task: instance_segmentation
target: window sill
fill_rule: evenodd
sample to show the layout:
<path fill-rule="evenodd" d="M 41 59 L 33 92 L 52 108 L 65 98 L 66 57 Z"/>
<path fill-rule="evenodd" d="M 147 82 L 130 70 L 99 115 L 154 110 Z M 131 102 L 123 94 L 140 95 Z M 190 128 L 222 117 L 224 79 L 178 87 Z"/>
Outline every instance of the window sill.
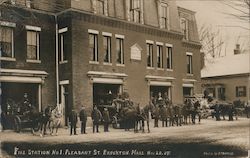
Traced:
<path fill-rule="evenodd" d="M 69 62 L 66 60 L 62 61 L 60 61 L 59 64 L 65 64 Z"/>
<path fill-rule="evenodd" d="M 89 61 L 89 64 L 99 64 L 99 62 L 97 61 Z"/>
<path fill-rule="evenodd" d="M 165 69 L 168 71 L 173 72 L 173 69 Z"/>
<path fill-rule="evenodd" d="M 164 68 L 157 68 L 157 70 L 164 70 Z"/>
<path fill-rule="evenodd" d="M 41 63 L 41 60 L 33 60 L 27 59 L 26 62 L 31 63 Z"/>
<path fill-rule="evenodd" d="M 5 61 L 16 61 L 16 58 L 6 57 L 0 57 L 0 60 Z"/>
<path fill-rule="evenodd" d="M 152 70 L 156 68 L 152 67 L 147 67 L 147 69 L 151 69 Z"/>
<path fill-rule="evenodd" d="M 187 76 L 195 76 L 193 74 L 189 74 L 188 72 Z"/>
<path fill-rule="evenodd" d="M 116 66 L 125 67 L 125 64 L 116 64 Z"/>
<path fill-rule="evenodd" d="M 104 62 L 103 65 L 113 66 L 112 65 L 112 63 Z"/>

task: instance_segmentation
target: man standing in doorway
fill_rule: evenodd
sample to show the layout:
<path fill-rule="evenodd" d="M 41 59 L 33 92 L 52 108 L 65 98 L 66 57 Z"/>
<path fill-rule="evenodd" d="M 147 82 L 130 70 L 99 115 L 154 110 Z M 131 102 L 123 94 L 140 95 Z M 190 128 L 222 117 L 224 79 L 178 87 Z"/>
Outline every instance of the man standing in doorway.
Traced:
<path fill-rule="evenodd" d="M 81 134 L 84 134 L 82 133 L 87 134 L 86 132 L 86 128 L 87 116 L 85 108 L 85 106 L 82 106 L 82 108 L 79 114 L 80 119 L 81 123 Z"/>
<path fill-rule="evenodd" d="M 96 132 L 99 133 L 99 123 L 100 123 L 102 119 L 102 115 L 100 111 L 98 110 L 96 106 L 95 105 L 91 115 L 93 123 L 93 133 L 95 133 L 95 129 L 96 127 Z"/>

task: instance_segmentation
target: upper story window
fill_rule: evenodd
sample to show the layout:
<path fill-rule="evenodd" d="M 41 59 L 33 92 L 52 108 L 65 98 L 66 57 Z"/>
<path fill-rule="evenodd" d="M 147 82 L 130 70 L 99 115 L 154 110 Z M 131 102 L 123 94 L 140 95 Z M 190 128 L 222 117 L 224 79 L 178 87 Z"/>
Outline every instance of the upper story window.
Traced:
<path fill-rule="evenodd" d="M 68 44 L 66 40 L 66 36 L 68 28 L 63 28 L 59 30 L 59 38 L 58 42 L 59 46 L 58 49 L 59 47 L 59 59 L 60 63 L 66 63 L 68 60 Z"/>
<path fill-rule="evenodd" d="M 147 43 L 147 67 L 153 67 L 153 44 L 151 43 Z"/>
<path fill-rule="evenodd" d="M 111 36 L 109 36 L 105 34 L 104 33 L 103 40 L 104 54 L 104 62 L 107 63 L 111 63 L 112 62 L 111 59 Z"/>
<path fill-rule="evenodd" d="M 116 63 L 118 64 L 122 64 L 123 66 L 124 62 L 124 40 L 123 38 L 125 37 L 116 36 L 116 54 L 117 52 L 116 57 Z"/>
<path fill-rule="evenodd" d="M 167 46 L 166 49 L 166 56 L 167 62 L 166 60 L 167 65 L 167 69 L 173 69 L 172 62 L 172 47 L 171 46 Z"/>
<path fill-rule="evenodd" d="M 161 3 L 160 8 L 160 27 L 162 28 L 169 29 L 168 22 L 169 24 L 168 15 L 168 5 L 165 3 Z"/>
<path fill-rule="evenodd" d="M 192 58 L 192 53 L 187 52 L 186 54 L 187 58 L 187 73 L 189 74 L 193 74 L 193 65 L 192 61 L 193 63 Z"/>
<path fill-rule="evenodd" d="M 31 0 L 26 0 L 25 3 L 26 7 L 31 8 Z"/>
<path fill-rule="evenodd" d="M 101 15 L 106 15 L 107 17 L 108 13 L 108 4 L 107 0 L 96 0 L 95 3 L 95 8 L 94 6 L 95 11 L 94 12 Z"/>
<path fill-rule="evenodd" d="M 32 26 L 26 26 L 27 32 L 27 62 L 35 62 L 40 61 L 40 37 L 39 33 L 41 30 L 41 28 L 40 27 Z"/>
<path fill-rule="evenodd" d="M 188 20 L 184 18 L 181 18 L 180 21 L 181 30 L 184 35 L 184 39 L 187 40 L 188 40 Z"/>
<path fill-rule="evenodd" d="M 246 86 L 237 86 L 236 89 L 236 97 L 246 97 Z"/>
<path fill-rule="evenodd" d="M 141 4 L 141 0 L 130 0 L 130 13 L 131 21 L 139 23 L 141 22 L 141 17 L 142 19 L 141 14 L 141 7 L 142 9 Z"/>
<path fill-rule="evenodd" d="M 90 57 L 90 61 L 93 61 L 98 62 L 98 36 L 97 34 L 89 33 L 89 49 Z"/>
<path fill-rule="evenodd" d="M 14 50 L 13 33 L 13 28 L 11 27 L 4 26 L 0 26 L 0 59 L 3 59 L 14 58 Z"/>
<path fill-rule="evenodd" d="M 163 46 L 161 45 L 157 45 L 157 68 L 163 68 Z"/>

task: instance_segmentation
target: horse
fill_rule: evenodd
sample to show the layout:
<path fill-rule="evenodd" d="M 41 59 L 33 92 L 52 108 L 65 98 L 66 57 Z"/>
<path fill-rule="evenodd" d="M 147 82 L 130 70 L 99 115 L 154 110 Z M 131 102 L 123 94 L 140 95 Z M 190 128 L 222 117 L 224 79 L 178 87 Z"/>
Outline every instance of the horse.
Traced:
<path fill-rule="evenodd" d="M 149 124 L 150 113 L 153 113 L 154 111 L 154 106 L 150 103 L 148 104 L 142 108 L 140 110 L 140 116 L 139 114 L 138 118 L 142 118 L 140 120 L 142 124 L 142 132 L 144 132 L 145 123 L 144 122 L 146 121 L 148 133 L 150 133 L 150 129 Z"/>
<path fill-rule="evenodd" d="M 56 133 L 55 133 L 57 136 L 58 128 L 60 127 L 61 123 L 62 113 L 58 105 L 57 107 L 56 105 L 55 109 L 52 110 L 51 115 L 49 122 L 49 124 L 50 134 L 53 135 L 54 131 L 54 129 L 56 129 Z"/>
<path fill-rule="evenodd" d="M 173 108 L 173 120 L 176 124 L 178 126 L 182 126 L 182 107 L 179 105 L 174 105 Z"/>

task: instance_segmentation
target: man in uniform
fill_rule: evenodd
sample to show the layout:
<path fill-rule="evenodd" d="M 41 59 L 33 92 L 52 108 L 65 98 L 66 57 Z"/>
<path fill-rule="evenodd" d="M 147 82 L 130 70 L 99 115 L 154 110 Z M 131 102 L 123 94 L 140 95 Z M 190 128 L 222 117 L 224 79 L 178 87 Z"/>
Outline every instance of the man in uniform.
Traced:
<path fill-rule="evenodd" d="M 109 132 L 108 128 L 109 126 L 110 119 L 109 112 L 107 108 L 104 108 L 103 114 L 104 128 L 104 132 Z"/>
<path fill-rule="evenodd" d="M 72 135 L 72 131 L 74 130 L 74 135 L 77 135 L 76 132 L 77 116 L 77 114 L 75 110 L 73 108 L 70 114 L 69 120 L 71 128 L 70 131 L 70 135 Z"/>
<path fill-rule="evenodd" d="M 81 123 L 81 134 L 84 134 L 82 133 L 87 134 L 86 132 L 86 128 L 87 116 L 85 108 L 85 106 L 82 106 L 81 110 L 79 114 L 80 119 Z"/>
<path fill-rule="evenodd" d="M 93 133 L 95 133 L 95 128 L 96 130 L 96 132 L 99 133 L 99 123 L 100 123 L 102 119 L 102 115 L 100 111 L 98 110 L 96 106 L 95 105 L 91 115 L 93 123 Z"/>

